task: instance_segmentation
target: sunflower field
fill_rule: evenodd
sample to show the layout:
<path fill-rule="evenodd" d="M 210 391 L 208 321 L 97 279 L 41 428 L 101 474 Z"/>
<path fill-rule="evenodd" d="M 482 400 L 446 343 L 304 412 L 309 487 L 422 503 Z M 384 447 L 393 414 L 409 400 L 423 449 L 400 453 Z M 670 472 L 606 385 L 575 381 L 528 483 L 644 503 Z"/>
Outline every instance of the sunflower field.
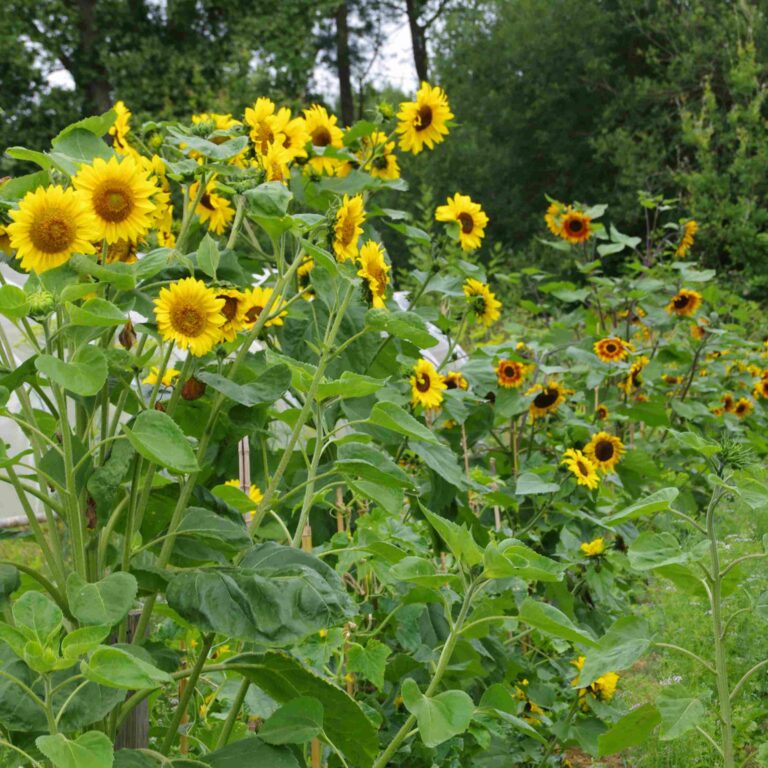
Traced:
<path fill-rule="evenodd" d="M 64 128 L 45 152 L 11 146 L 6 153 L 40 170 L 1 182 L 0 419 L 23 437 L 23 449 L 0 445 L 0 478 L 19 499 L 37 557 L 5 557 L 0 566 L 0 766 L 72 768 L 237 767 L 286 768 L 653 766 L 648 757 L 680 749 L 691 766 L 768 766 L 768 576 L 768 478 L 768 356 L 761 313 L 696 263 L 697 224 L 671 200 L 638 194 L 646 230 L 626 234 L 615 228 L 608 205 L 542 199 L 540 240 L 567 266 L 568 281 L 532 265 L 517 272 L 480 262 L 489 217 L 460 186 L 423 221 L 400 206 L 407 188 L 399 162 L 405 154 L 439 153 L 453 126 L 449 96 L 424 82 L 412 101 L 380 107 L 348 128 L 317 103 L 296 114 L 263 96 L 241 115 L 202 113 L 184 122 L 137 122 L 124 104 Z M 412 254 L 409 269 L 392 268 L 393 252 Z M 658 669 L 685 670 L 661 681 Z"/>

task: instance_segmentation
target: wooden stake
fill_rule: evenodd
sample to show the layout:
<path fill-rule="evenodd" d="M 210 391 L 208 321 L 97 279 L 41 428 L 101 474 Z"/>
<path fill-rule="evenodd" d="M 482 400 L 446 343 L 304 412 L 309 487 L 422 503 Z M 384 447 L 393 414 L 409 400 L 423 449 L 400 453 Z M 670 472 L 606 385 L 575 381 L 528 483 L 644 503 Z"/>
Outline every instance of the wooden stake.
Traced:
<path fill-rule="evenodd" d="M 312 536 L 312 530 L 310 525 L 306 524 L 302 533 L 302 538 L 301 542 L 303 551 L 311 553 L 313 549 Z"/>
<path fill-rule="evenodd" d="M 318 738 L 314 738 L 311 742 L 311 768 L 321 768 L 322 760 L 322 745 Z"/>
<path fill-rule="evenodd" d="M 343 498 L 343 490 L 340 485 L 336 487 L 336 512 L 337 532 L 342 533 L 345 531 L 344 509 Z"/>

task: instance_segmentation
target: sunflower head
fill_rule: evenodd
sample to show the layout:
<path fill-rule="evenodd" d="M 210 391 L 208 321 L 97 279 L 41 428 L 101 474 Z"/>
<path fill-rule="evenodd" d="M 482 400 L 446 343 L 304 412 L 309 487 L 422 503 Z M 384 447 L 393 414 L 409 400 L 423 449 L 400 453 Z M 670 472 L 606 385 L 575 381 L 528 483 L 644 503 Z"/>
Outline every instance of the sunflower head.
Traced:
<path fill-rule="evenodd" d="M 529 366 L 521 362 L 509 359 L 501 359 L 496 366 L 497 381 L 500 386 L 507 389 L 517 388 L 521 386 L 529 370 Z"/>
<path fill-rule="evenodd" d="M 343 132 L 337 124 L 337 119 L 335 115 L 329 115 L 326 109 L 319 105 L 313 105 L 308 109 L 303 110 L 306 129 L 313 147 L 323 148 L 328 147 L 334 147 L 339 149 L 343 147 Z M 310 159 L 309 167 L 318 174 L 337 175 L 337 167 L 340 159 L 328 156 L 319 155 Z"/>
<path fill-rule="evenodd" d="M 544 385 L 537 384 L 528 390 L 527 394 L 534 394 L 535 396 L 530 406 L 530 413 L 532 418 L 542 417 L 557 410 L 560 405 L 565 401 L 565 396 L 573 391 L 562 387 L 556 380 L 550 380 Z"/>
<path fill-rule="evenodd" d="M 582 485 L 591 490 L 597 487 L 599 483 L 599 478 L 596 467 L 593 463 L 582 451 L 575 449 L 569 449 L 564 452 L 562 462 L 575 477 L 577 484 Z"/>
<path fill-rule="evenodd" d="M 682 226 L 682 236 L 681 241 L 675 252 L 675 258 L 681 258 L 685 257 L 694 244 L 695 236 L 699 228 L 698 223 L 694 220 L 689 220 Z"/>
<path fill-rule="evenodd" d="M 159 379 L 163 387 L 170 387 L 181 372 L 173 368 L 166 368 L 160 378 L 159 368 L 152 366 L 149 373 L 142 381 L 142 383 L 148 385 L 155 385 Z"/>
<path fill-rule="evenodd" d="M 553 200 L 548 207 L 544 217 L 547 227 L 552 234 L 558 237 L 562 237 L 562 229 L 563 219 L 568 209 L 564 204 Z"/>
<path fill-rule="evenodd" d="M 424 359 L 420 359 L 414 367 L 410 380 L 411 388 L 411 401 L 414 406 L 420 405 L 426 409 L 437 409 L 443 401 L 443 392 L 446 387 L 443 377 L 438 373 L 433 364 Z"/>
<path fill-rule="evenodd" d="M 488 285 L 473 278 L 468 278 L 464 284 L 463 288 L 464 294 L 470 306 L 480 323 L 489 328 L 500 316 L 501 303 L 496 299 L 495 295 L 490 289 Z"/>
<path fill-rule="evenodd" d="M 446 389 L 456 389 L 467 390 L 469 385 L 465 377 L 459 372 L 452 371 L 447 373 L 444 377 L 444 381 Z"/>
<path fill-rule="evenodd" d="M 220 289 L 216 291 L 216 297 L 224 302 L 220 311 L 226 321 L 220 326 L 221 340 L 230 342 L 234 340 L 238 332 L 245 327 L 245 317 L 247 309 L 245 298 L 245 294 L 241 291 L 236 289 Z"/>
<path fill-rule="evenodd" d="M 569 207 L 562 217 L 560 230 L 558 234 L 563 239 L 572 244 L 577 244 L 585 242 L 592 236 L 591 218 L 585 214 L 582 213 Z"/>
<path fill-rule="evenodd" d="M 95 158 L 92 164 L 82 166 L 72 181 L 74 187 L 85 194 L 98 227 L 98 238 L 104 238 L 109 243 L 125 240 L 136 242 L 142 238 L 154 223 L 155 204 L 152 200 L 159 188 L 149 179 L 147 170 L 132 155 L 126 155 L 121 158 L 111 157 L 108 162 L 101 158 Z"/>
<path fill-rule="evenodd" d="M 583 542 L 580 546 L 580 550 L 586 557 L 597 557 L 601 555 L 605 552 L 605 543 L 603 537 L 599 537 L 589 542 Z"/>
<path fill-rule="evenodd" d="M 389 280 L 390 267 L 385 260 L 383 247 L 373 240 L 369 240 L 361 247 L 359 255 L 359 262 L 360 268 L 357 274 L 363 279 L 365 291 L 371 305 L 375 308 L 385 308 L 384 301 Z"/>
<path fill-rule="evenodd" d="M 630 367 L 626 378 L 620 384 L 621 389 L 629 396 L 643 385 L 643 381 L 642 372 L 645 367 L 650 361 L 647 356 L 641 356 L 632 363 Z"/>
<path fill-rule="evenodd" d="M 610 363 L 624 360 L 632 349 L 632 345 L 626 342 L 619 337 L 614 336 L 602 339 L 594 343 L 593 349 L 596 355 L 604 362 Z"/>
<path fill-rule="evenodd" d="M 458 225 L 458 240 L 463 251 L 471 251 L 480 247 L 489 219 L 479 204 L 475 202 L 468 196 L 457 193 L 452 198 L 448 196 L 446 204 L 438 207 L 435 214 L 436 220 L 444 222 L 452 222 Z"/>
<path fill-rule="evenodd" d="M 734 403 L 732 412 L 739 418 L 742 419 L 746 418 L 752 411 L 754 407 L 752 401 L 747 398 L 744 397 L 740 398 Z"/>
<path fill-rule="evenodd" d="M 155 313 L 159 331 L 164 340 L 173 341 L 181 348 L 187 348 L 195 357 L 207 354 L 221 338 L 221 326 L 226 322 L 222 311 L 225 301 L 219 298 L 214 290 L 208 288 L 202 281 L 190 277 L 177 281 L 166 288 L 162 288 L 155 302 Z"/>
<path fill-rule="evenodd" d="M 228 199 L 216 193 L 216 180 L 214 176 L 206 185 L 195 211 L 202 223 L 206 224 L 209 230 L 216 234 L 223 234 L 230 222 L 234 218 L 235 212 Z M 200 182 L 194 182 L 189 189 L 189 196 L 191 200 L 197 199 L 200 187 Z"/>
<path fill-rule="evenodd" d="M 423 82 L 417 94 L 415 102 L 405 102 L 400 104 L 400 110 L 397 115 L 399 121 L 395 131 L 400 135 L 399 144 L 401 150 L 418 154 L 426 147 L 432 149 L 434 145 L 442 142 L 449 131 L 447 124 L 454 116 L 450 109 L 447 97 L 442 89 Z"/>
<path fill-rule="evenodd" d="M 372 176 L 388 180 L 400 178 L 400 170 L 396 156 L 394 152 L 395 145 L 394 141 L 389 141 L 386 133 L 375 131 L 368 136 L 363 137 L 361 141 L 361 147 L 358 157 L 363 166 Z"/>
<path fill-rule="evenodd" d="M 362 231 L 362 225 L 365 221 L 366 217 L 363 205 L 363 199 L 362 194 L 357 194 L 351 198 L 345 194 L 341 204 L 336 213 L 334 230 L 333 249 L 338 261 L 354 260 L 358 255 L 358 241 Z"/>
<path fill-rule="evenodd" d="M 681 289 L 669 302 L 665 308 L 668 313 L 686 317 L 693 315 L 702 303 L 702 296 L 698 292 L 687 289 Z"/>
<path fill-rule="evenodd" d="M 617 437 L 603 431 L 594 435 L 585 447 L 584 452 L 587 456 L 597 468 L 604 472 L 608 472 L 612 470 L 620 460 L 624 451 L 624 446 L 621 440 Z"/>
<path fill-rule="evenodd" d="M 595 417 L 599 420 L 604 421 L 608 419 L 610 415 L 610 412 L 607 406 L 601 404 L 596 407 L 595 413 Z"/>
<path fill-rule="evenodd" d="M 99 224 L 90 208 L 87 196 L 81 192 L 56 186 L 41 187 L 26 194 L 19 204 L 18 209 L 10 212 L 12 223 L 6 227 L 10 248 L 15 249 L 23 269 L 41 273 L 64 264 L 75 253 L 93 253 L 95 249 L 92 242 L 100 237 Z"/>
<path fill-rule="evenodd" d="M 243 306 L 243 323 L 246 328 L 252 328 L 268 305 L 272 297 L 273 289 L 269 287 L 257 286 L 244 291 Z M 287 314 L 287 310 L 283 309 L 283 302 L 279 299 L 269 308 L 269 319 L 265 322 L 264 327 L 283 326 L 284 318 Z"/>

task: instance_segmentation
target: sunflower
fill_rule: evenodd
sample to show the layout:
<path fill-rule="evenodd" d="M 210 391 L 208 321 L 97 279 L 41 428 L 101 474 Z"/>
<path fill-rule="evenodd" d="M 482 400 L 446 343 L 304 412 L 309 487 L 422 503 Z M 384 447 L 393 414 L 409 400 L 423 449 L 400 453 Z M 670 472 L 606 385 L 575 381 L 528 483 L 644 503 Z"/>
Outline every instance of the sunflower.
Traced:
<path fill-rule="evenodd" d="M 361 139 L 361 150 L 358 155 L 365 168 L 372 176 L 388 180 L 400 178 L 400 170 L 394 150 L 396 142 L 388 140 L 388 135 L 378 130 Z"/>
<path fill-rule="evenodd" d="M 726 412 L 733 412 L 735 405 L 735 400 L 733 394 L 727 393 L 720 399 L 723 404 L 723 410 Z"/>
<path fill-rule="evenodd" d="M 499 386 L 508 389 L 516 388 L 521 386 L 530 366 L 520 362 L 508 359 L 501 359 L 496 367 L 497 379 Z"/>
<path fill-rule="evenodd" d="M 330 146 L 341 149 L 343 145 L 343 131 L 338 127 L 336 116 L 328 114 L 325 108 L 319 105 L 314 105 L 303 111 L 306 123 L 306 128 L 313 146 L 324 148 Z M 310 158 L 309 165 L 318 173 L 325 173 L 329 175 L 334 175 L 338 162 L 336 158 L 321 156 Z"/>
<path fill-rule="evenodd" d="M 226 229 L 229 223 L 233 218 L 235 213 L 228 199 L 216 194 L 215 176 L 206 185 L 205 189 L 195 210 L 202 223 L 206 223 L 209 230 L 216 234 L 222 234 Z M 189 188 L 189 200 L 196 200 L 199 191 L 200 183 L 195 181 Z"/>
<path fill-rule="evenodd" d="M 181 348 L 187 348 L 194 356 L 202 356 L 211 350 L 221 337 L 221 326 L 226 322 L 222 311 L 225 301 L 219 297 L 200 280 L 189 277 L 172 283 L 169 287 L 161 289 L 158 297 L 155 301 L 155 313 L 159 331 L 164 340 L 172 340 Z"/>
<path fill-rule="evenodd" d="M 172 368 L 166 368 L 161 379 L 161 384 L 165 387 L 170 387 L 175 379 L 179 376 L 180 372 L 179 370 Z M 159 368 L 152 366 L 150 372 L 142 382 L 143 384 L 154 385 L 157 383 L 159 374 Z"/>
<path fill-rule="evenodd" d="M 556 236 L 562 237 L 562 228 L 563 216 L 567 211 L 567 207 L 556 201 L 552 201 L 548 207 L 544 217 L 546 225 L 551 233 Z"/>
<path fill-rule="evenodd" d="M 582 709 L 586 711 L 589 707 L 587 696 L 590 695 L 600 701 L 609 701 L 614 697 L 620 676 L 614 672 L 609 672 L 601 676 L 587 687 L 579 689 L 578 694 L 581 704 Z M 580 656 L 577 660 L 571 663 L 580 671 L 582 670 L 585 662 L 585 656 Z M 574 687 L 578 687 L 579 683 L 579 675 L 571 681 Z"/>
<path fill-rule="evenodd" d="M 675 314 L 679 316 L 691 316 L 698 308 L 701 304 L 702 300 L 702 296 L 698 292 L 686 289 L 681 289 L 670 301 L 666 307 L 666 311 L 671 314 Z"/>
<path fill-rule="evenodd" d="M 120 262 L 130 264 L 134 263 L 138 260 L 137 255 L 137 243 L 125 240 L 118 240 L 117 242 L 109 244 L 107 248 L 107 254 L 106 261 L 108 264 Z"/>
<path fill-rule="evenodd" d="M 436 370 L 432 363 L 424 359 L 420 359 L 414 367 L 410 381 L 412 394 L 411 401 L 413 406 L 421 405 L 427 409 L 439 408 L 443 400 L 443 391 L 447 388 L 443 378 Z"/>
<path fill-rule="evenodd" d="M 115 156 L 109 159 L 95 158 L 92 165 L 83 165 L 72 181 L 74 187 L 85 194 L 98 224 L 98 238 L 105 238 L 109 244 L 121 240 L 137 241 L 152 227 L 155 205 L 151 199 L 158 189 L 150 180 L 145 169 L 129 154 L 118 160 Z"/>
<path fill-rule="evenodd" d="M 530 413 L 532 418 L 542 417 L 551 412 L 556 411 L 559 406 L 565 401 L 565 396 L 572 391 L 560 386 L 555 380 L 551 380 L 544 386 L 537 384 L 530 388 L 526 394 L 536 394 L 530 406 Z"/>
<path fill-rule="evenodd" d="M 462 250 L 469 251 L 479 248 L 484 235 L 484 231 L 489 219 L 479 204 L 472 201 L 470 197 L 456 193 L 453 198 L 448 197 L 446 205 L 439 206 L 436 210 L 435 216 L 436 220 L 444 222 L 456 222 L 459 226 L 458 237 Z"/>
<path fill-rule="evenodd" d="M 286 108 L 281 108 L 278 113 L 276 123 L 282 135 L 282 146 L 290 155 L 290 160 L 307 157 L 306 145 L 309 143 L 311 138 L 307 126 L 306 120 L 302 117 L 292 118 L 290 111 Z"/>
<path fill-rule="evenodd" d="M 459 372 L 448 372 L 443 378 L 447 390 L 456 389 L 467 390 L 469 385 L 465 377 Z"/>
<path fill-rule="evenodd" d="M 399 143 L 400 149 L 417 154 L 421 152 L 425 145 L 431 150 L 435 144 L 441 143 L 448 132 L 447 122 L 454 117 L 449 107 L 447 96 L 441 88 L 431 86 L 423 81 L 414 102 L 405 102 L 400 104 L 400 110 L 397 115 L 399 121 L 396 130 L 400 136 Z"/>
<path fill-rule="evenodd" d="M 276 106 L 271 99 L 264 97 L 259 97 L 253 106 L 246 108 L 244 116 L 246 124 L 251 128 L 249 134 L 257 154 L 262 155 L 266 154 L 271 144 L 277 141 L 282 144 L 284 137 L 277 127 L 277 119 L 275 113 Z"/>
<path fill-rule="evenodd" d="M 559 236 L 563 239 L 572 244 L 578 244 L 586 241 L 592 236 L 591 223 L 591 218 L 583 213 L 569 208 L 562 218 L 561 226 Z"/>
<path fill-rule="evenodd" d="M 632 349 L 632 345 L 624 341 L 618 337 L 609 337 L 601 340 L 594 343 L 593 348 L 595 353 L 602 361 L 607 363 L 624 360 Z"/>
<path fill-rule="evenodd" d="M 357 274 L 365 280 L 370 298 L 371 305 L 375 308 L 385 308 L 384 299 L 389 281 L 388 273 L 390 269 L 385 260 L 383 248 L 373 240 L 368 240 L 360 250 L 359 257 L 360 269 Z"/>
<path fill-rule="evenodd" d="M 124 155 L 128 154 L 136 156 L 136 152 L 129 144 L 127 137 L 130 132 L 130 121 L 132 114 L 121 99 L 114 104 L 113 109 L 116 113 L 116 117 L 115 121 L 108 131 L 109 135 L 112 136 L 112 143 L 115 150 L 118 154 Z"/>
<path fill-rule="evenodd" d="M 258 156 L 257 165 L 263 169 L 267 181 L 277 181 L 286 182 L 290 176 L 290 171 L 288 165 L 292 159 L 291 153 L 279 142 L 275 142 L 270 145 L 266 153 Z"/>
<path fill-rule="evenodd" d="M 244 325 L 249 328 L 253 327 L 269 302 L 272 296 L 273 289 L 269 287 L 256 286 L 244 292 L 243 306 L 244 318 Z M 283 319 L 287 314 L 287 310 L 280 311 L 282 307 L 282 303 L 279 299 L 270 309 L 270 318 L 265 322 L 264 327 L 283 326 Z"/>
<path fill-rule="evenodd" d="M 362 232 L 362 225 L 366 219 L 362 194 L 358 194 L 350 198 L 346 193 L 336 214 L 334 232 L 333 249 L 338 261 L 354 260 L 358 255 L 358 240 Z"/>
<path fill-rule="evenodd" d="M 207 123 L 211 124 L 213 131 L 227 131 L 242 124 L 239 120 L 235 119 L 231 114 L 213 113 L 206 113 L 192 114 L 191 120 L 194 125 L 199 125 Z M 226 136 L 215 136 L 208 139 L 213 143 L 220 144 L 230 140 Z"/>
<path fill-rule="evenodd" d="M 599 537 L 589 542 L 583 542 L 580 546 L 580 550 L 586 557 L 596 557 L 602 555 L 605 550 L 605 545 L 603 537 Z"/>
<path fill-rule="evenodd" d="M 90 209 L 87 197 L 81 192 L 56 186 L 40 187 L 26 194 L 20 202 L 18 209 L 9 211 L 12 223 L 6 227 L 10 247 L 16 251 L 23 269 L 40 273 L 62 265 L 75 253 L 93 253 L 95 249 L 91 241 L 98 239 L 99 235 L 98 223 Z"/>
<path fill-rule="evenodd" d="M 10 243 L 10 237 L 7 230 L 7 225 L 0 224 L 0 252 L 5 253 L 10 255 L 13 250 Z"/>
<path fill-rule="evenodd" d="M 683 226 L 683 237 L 675 253 L 675 258 L 684 258 L 693 245 L 694 243 L 695 236 L 699 228 L 698 223 L 694 220 L 688 220 Z"/>
<path fill-rule="evenodd" d="M 263 499 L 263 494 L 257 485 L 251 484 L 247 493 L 250 501 L 257 506 Z M 225 486 L 241 488 L 241 484 L 239 480 L 235 479 L 231 479 L 224 483 Z"/>
<path fill-rule="evenodd" d="M 708 322 L 706 318 L 700 318 L 699 322 L 691 325 L 690 332 L 692 338 L 699 341 L 704 340 L 708 334 L 708 327 L 707 329 Z"/>
<path fill-rule="evenodd" d="M 582 485 L 590 489 L 596 488 L 599 484 L 599 477 L 595 466 L 592 461 L 579 450 L 575 449 L 569 449 L 564 452 L 561 464 L 565 464 L 567 468 L 575 477 L 578 485 Z"/>
<path fill-rule="evenodd" d="M 609 418 L 610 412 L 607 406 L 601 404 L 596 407 L 595 413 L 595 417 L 600 420 L 605 420 Z"/>
<path fill-rule="evenodd" d="M 632 363 L 629 369 L 626 379 L 620 385 L 621 389 L 628 395 L 632 394 L 635 390 L 640 388 L 643 383 L 642 372 L 645 367 L 650 361 L 647 356 L 641 356 Z"/>
<path fill-rule="evenodd" d="M 768 379 L 762 378 L 755 386 L 753 389 L 753 396 L 757 399 L 764 398 L 768 398 Z"/>
<path fill-rule="evenodd" d="M 311 289 L 310 284 L 310 274 L 314 268 L 315 262 L 311 257 L 305 256 L 303 259 L 296 272 L 297 285 L 303 296 L 306 300 L 310 300 L 314 297 L 314 293 Z"/>
<path fill-rule="evenodd" d="M 607 432 L 601 431 L 594 435 L 584 449 L 584 452 L 596 467 L 604 472 L 610 472 L 620 460 L 624 451 L 624 446 L 622 442 L 618 437 L 611 435 Z"/>
<path fill-rule="evenodd" d="M 464 284 L 463 288 L 464 294 L 468 301 L 478 320 L 487 327 L 491 326 L 500 316 L 501 303 L 495 298 L 495 294 L 491 292 L 488 285 L 470 277 Z"/>
<path fill-rule="evenodd" d="M 220 327 L 221 340 L 229 342 L 234 340 L 238 332 L 244 328 L 245 324 L 246 305 L 245 296 L 242 292 L 236 289 L 224 289 L 217 292 L 216 297 L 224 302 L 221 311 L 226 321 Z"/>
<path fill-rule="evenodd" d="M 742 397 L 737 400 L 734 404 L 732 412 L 739 418 L 742 419 L 746 418 L 753 410 L 753 404 L 749 399 Z"/>

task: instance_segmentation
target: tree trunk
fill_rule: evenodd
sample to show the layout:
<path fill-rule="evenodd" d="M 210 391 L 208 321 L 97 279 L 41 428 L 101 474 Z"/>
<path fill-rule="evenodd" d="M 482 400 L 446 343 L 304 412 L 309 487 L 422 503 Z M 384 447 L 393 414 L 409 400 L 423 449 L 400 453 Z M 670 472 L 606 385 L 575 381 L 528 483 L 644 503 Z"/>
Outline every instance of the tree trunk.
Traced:
<path fill-rule="evenodd" d="M 77 0 L 78 17 L 77 21 L 78 43 L 74 57 L 72 74 L 78 88 L 82 95 L 84 113 L 89 114 L 103 113 L 111 108 L 111 91 L 106 68 L 100 60 L 98 49 L 99 35 L 96 23 L 95 12 L 98 0 Z"/>
<path fill-rule="evenodd" d="M 406 0 L 406 8 L 411 36 L 414 62 L 418 78 L 420 83 L 429 80 L 428 75 L 428 55 L 426 43 L 426 35 L 425 30 L 419 23 L 418 18 L 419 12 L 417 0 Z"/>
<path fill-rule="evenodd" d="M 351 77 L 351 64 L 349 42 L 348 13 L 347 1 L 343 0 L 339 5 L 335 13 L 337 66 L 338 71 L 340 94 L 340 109 L 342 121 L 346 127 L 354 122 L 354 104 Z"/>

